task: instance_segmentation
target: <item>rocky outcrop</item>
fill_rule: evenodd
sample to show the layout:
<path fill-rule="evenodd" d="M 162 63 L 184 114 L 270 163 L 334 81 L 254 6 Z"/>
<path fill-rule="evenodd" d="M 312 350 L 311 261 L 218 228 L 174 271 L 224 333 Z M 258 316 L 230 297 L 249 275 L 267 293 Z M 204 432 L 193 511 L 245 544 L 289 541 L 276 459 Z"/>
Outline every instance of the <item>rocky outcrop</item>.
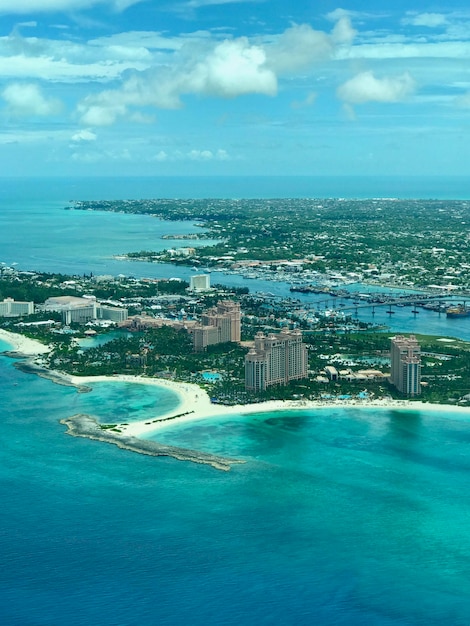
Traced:
<path fill-rule="evenodd" d="M 142 454 L 153 456 L 167 456 L 180 460 L 209 465 L 219 470 L 228 471 L 232 465 L 244 463 L 244 461 L 223 457 L 199 451 L 162 444 L 155 441 L 145 440 L 119 433 L 119 427 L 104 427 L 88 414 L 76 414 L 59 422 L 68 427 L 67 434 L 77 437 L 84 437 L 90 439 L 113 444 L 123 449 Z"/>

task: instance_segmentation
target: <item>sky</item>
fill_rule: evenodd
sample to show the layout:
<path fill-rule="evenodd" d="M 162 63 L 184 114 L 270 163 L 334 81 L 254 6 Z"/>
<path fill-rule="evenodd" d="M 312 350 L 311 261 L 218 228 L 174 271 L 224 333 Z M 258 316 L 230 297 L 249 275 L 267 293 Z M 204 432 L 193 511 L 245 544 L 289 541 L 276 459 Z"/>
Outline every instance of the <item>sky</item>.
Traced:
<path fill-rule="evenodd" d="M 0 0 L 0 176 L 153 175 L 384 176 L 430 176 L 467 175 L 470 161 L 470 5 L 463 1 L 329 0 Z"/>

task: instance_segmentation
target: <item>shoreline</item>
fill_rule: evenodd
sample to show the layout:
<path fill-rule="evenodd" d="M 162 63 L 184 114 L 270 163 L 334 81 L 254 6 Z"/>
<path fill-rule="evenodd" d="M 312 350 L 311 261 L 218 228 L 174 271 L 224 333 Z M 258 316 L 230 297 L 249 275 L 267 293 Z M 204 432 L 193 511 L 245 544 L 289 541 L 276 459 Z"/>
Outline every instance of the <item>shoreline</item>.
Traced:
<path fill-rule="evenodd" d="M 129 451 L 151 456 L 164 456 L 184 461 L 189 461 L 200 464 L 209 465 L 216 469 L 223 471 L 229 471 L 232 465 L 246 463 L 244 461 L 218 455 L 161 443 L 149 440 L 143 440 L 133 436 L 126 435 L 116 429 L 103 428 L 97 420 L 86 414 L 79 414 L 60 420 L 60 423 L 68 427 L 66 434 L 76 437 L 80 437 L 112 444 Z"/>
<path fill-rule="evenodd" d="M 16 354 L 19 358 L 24 357 L 29 357 L 47 353 L 50 352 L 50 347 L 38 341 L 25 336 L 21 334 L 8 331 L 4 329 L 0 329 L 0 339 L 11 346 L 13 348 L 8 352 Z"/>
<path fill-rule="evenodd" d="M 465 414 L 470 418 L 470 407 L 457 406 L 448 404 L 432 404 L 410 399 L 397 400 L 388 398 L 372 399 L 284 400 L 278 400 L 231 406 L 212 403 L 206 390 L 193 383 L 177 382 L 172 380 L 122 374 L 111 376 L 77 376 L 49 369 L 35 361 L 34 357 L 48 352 L 51 348 L 32 339 L 0 329 L 0 338 L 14 347 L 13 351 L 7 351 L 2 354 L 27 359 L 15 365 L 24 372 L 39 375 L 57 384 L 75 387 L 78 393 L 89 392 L 93 383 L 109 382 L 151 385 L 170 390 L 178 397 L 178 403 L 172 410 L 163 414 L 149 415 L 146 419 L 128 423 L 106 423 L 106 428 L 89 415 L 77 414 L 59 422 L 68 426 L 67 434 L 110 443 L 134 452 L 155 456 L 170 456 L 176 459 L 211 465 L 217 469 L 228 471 L 232 465 L 243 461 L 163 444 L 144 437 L 171 425 L 179 425 L 219 417 L 251 415 L 263 413 L 289 411 L 346 409 L 350 408 L 372 410 L 435 411 Z"/>
<path fill-rule="evenodd" d="M 448 404 L 431 404 L 419 400 L 383 399 L 360 399 L 356 398 L 332 400 L 276 400 L 240 405 L 224 405 L 212 403 L 207 392 L 196 384 L 172 381 L 164 379 L 139 377 L 128 375 L 102 376 L 84 376 L 62 375 L 66 381 L 80 389 L 97 382 L 125 382 L 137 384 L 148 384 L 169 389 L 179 397 L 179 403 L 174 409 L 163 414 L 151 416 L 145 419 L 130 423 L 115 423 L 124 436 L 138 437 L 170 426 L 199 421 L 209 418 L 248 415 L 273 412 L 333 409 L 344 408 L 390 410 L 405 410 L 453 412 L 470 416 L 470 407 L 457 406 Z"/>

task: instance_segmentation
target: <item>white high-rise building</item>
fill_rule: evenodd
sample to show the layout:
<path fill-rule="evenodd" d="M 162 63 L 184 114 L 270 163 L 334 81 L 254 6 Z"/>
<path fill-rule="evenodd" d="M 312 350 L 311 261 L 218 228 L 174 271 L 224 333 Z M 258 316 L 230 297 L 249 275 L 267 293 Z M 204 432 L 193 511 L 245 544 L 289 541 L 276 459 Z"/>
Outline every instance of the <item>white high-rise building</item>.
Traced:
<path fill-rule="evenodd" d="M 45 311 L 55 311 L 61 313 L 65 324 L 75 323 L 84 324 L 96 318 L 96 310 L 97 306 L 96 299 L 92 297 L 59 296 L 49 298 L 45 301 L 44 308 Z"/>
<path fill-rule="evenodd" d="M 190 285 L 189 289 L 193 292 L 199 292 L 206 291 L 210 289 L 210 274 L 204 274 L 200 275 L 194 275 L 190 277 Z"/>
<path fill-rule="evenodd" d="M 20 301 L 16 301 L 11 298 L 5 298 L 0 304 L 0 316 L 11 317 L 15 317 L 27 315 L 30 315 L 34 313 L 34 302 Z"/>

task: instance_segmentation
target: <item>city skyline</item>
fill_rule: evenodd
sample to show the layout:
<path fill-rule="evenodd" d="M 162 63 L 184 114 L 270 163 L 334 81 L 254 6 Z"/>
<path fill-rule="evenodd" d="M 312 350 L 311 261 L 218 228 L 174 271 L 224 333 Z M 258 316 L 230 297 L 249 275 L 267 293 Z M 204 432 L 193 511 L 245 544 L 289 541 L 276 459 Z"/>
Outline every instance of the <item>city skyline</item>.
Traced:
<path fill-rule="evenodd" d="M 394 2 L 375 8 L 363 0 L 313 3 L 301 0 L 293 6 L 285 0 L 185 0 L 160 3 L 136 0 L 22 0 L 15 2 L 1 2 L 0 73 L 1 155 L 2 175 L 152 175 L 156 176 L 299 175 L 310 176 L 465 175 L 469 141 L 470 81 L 467 67 L 470 54 L 470 10 L 462 3 Z"/>

